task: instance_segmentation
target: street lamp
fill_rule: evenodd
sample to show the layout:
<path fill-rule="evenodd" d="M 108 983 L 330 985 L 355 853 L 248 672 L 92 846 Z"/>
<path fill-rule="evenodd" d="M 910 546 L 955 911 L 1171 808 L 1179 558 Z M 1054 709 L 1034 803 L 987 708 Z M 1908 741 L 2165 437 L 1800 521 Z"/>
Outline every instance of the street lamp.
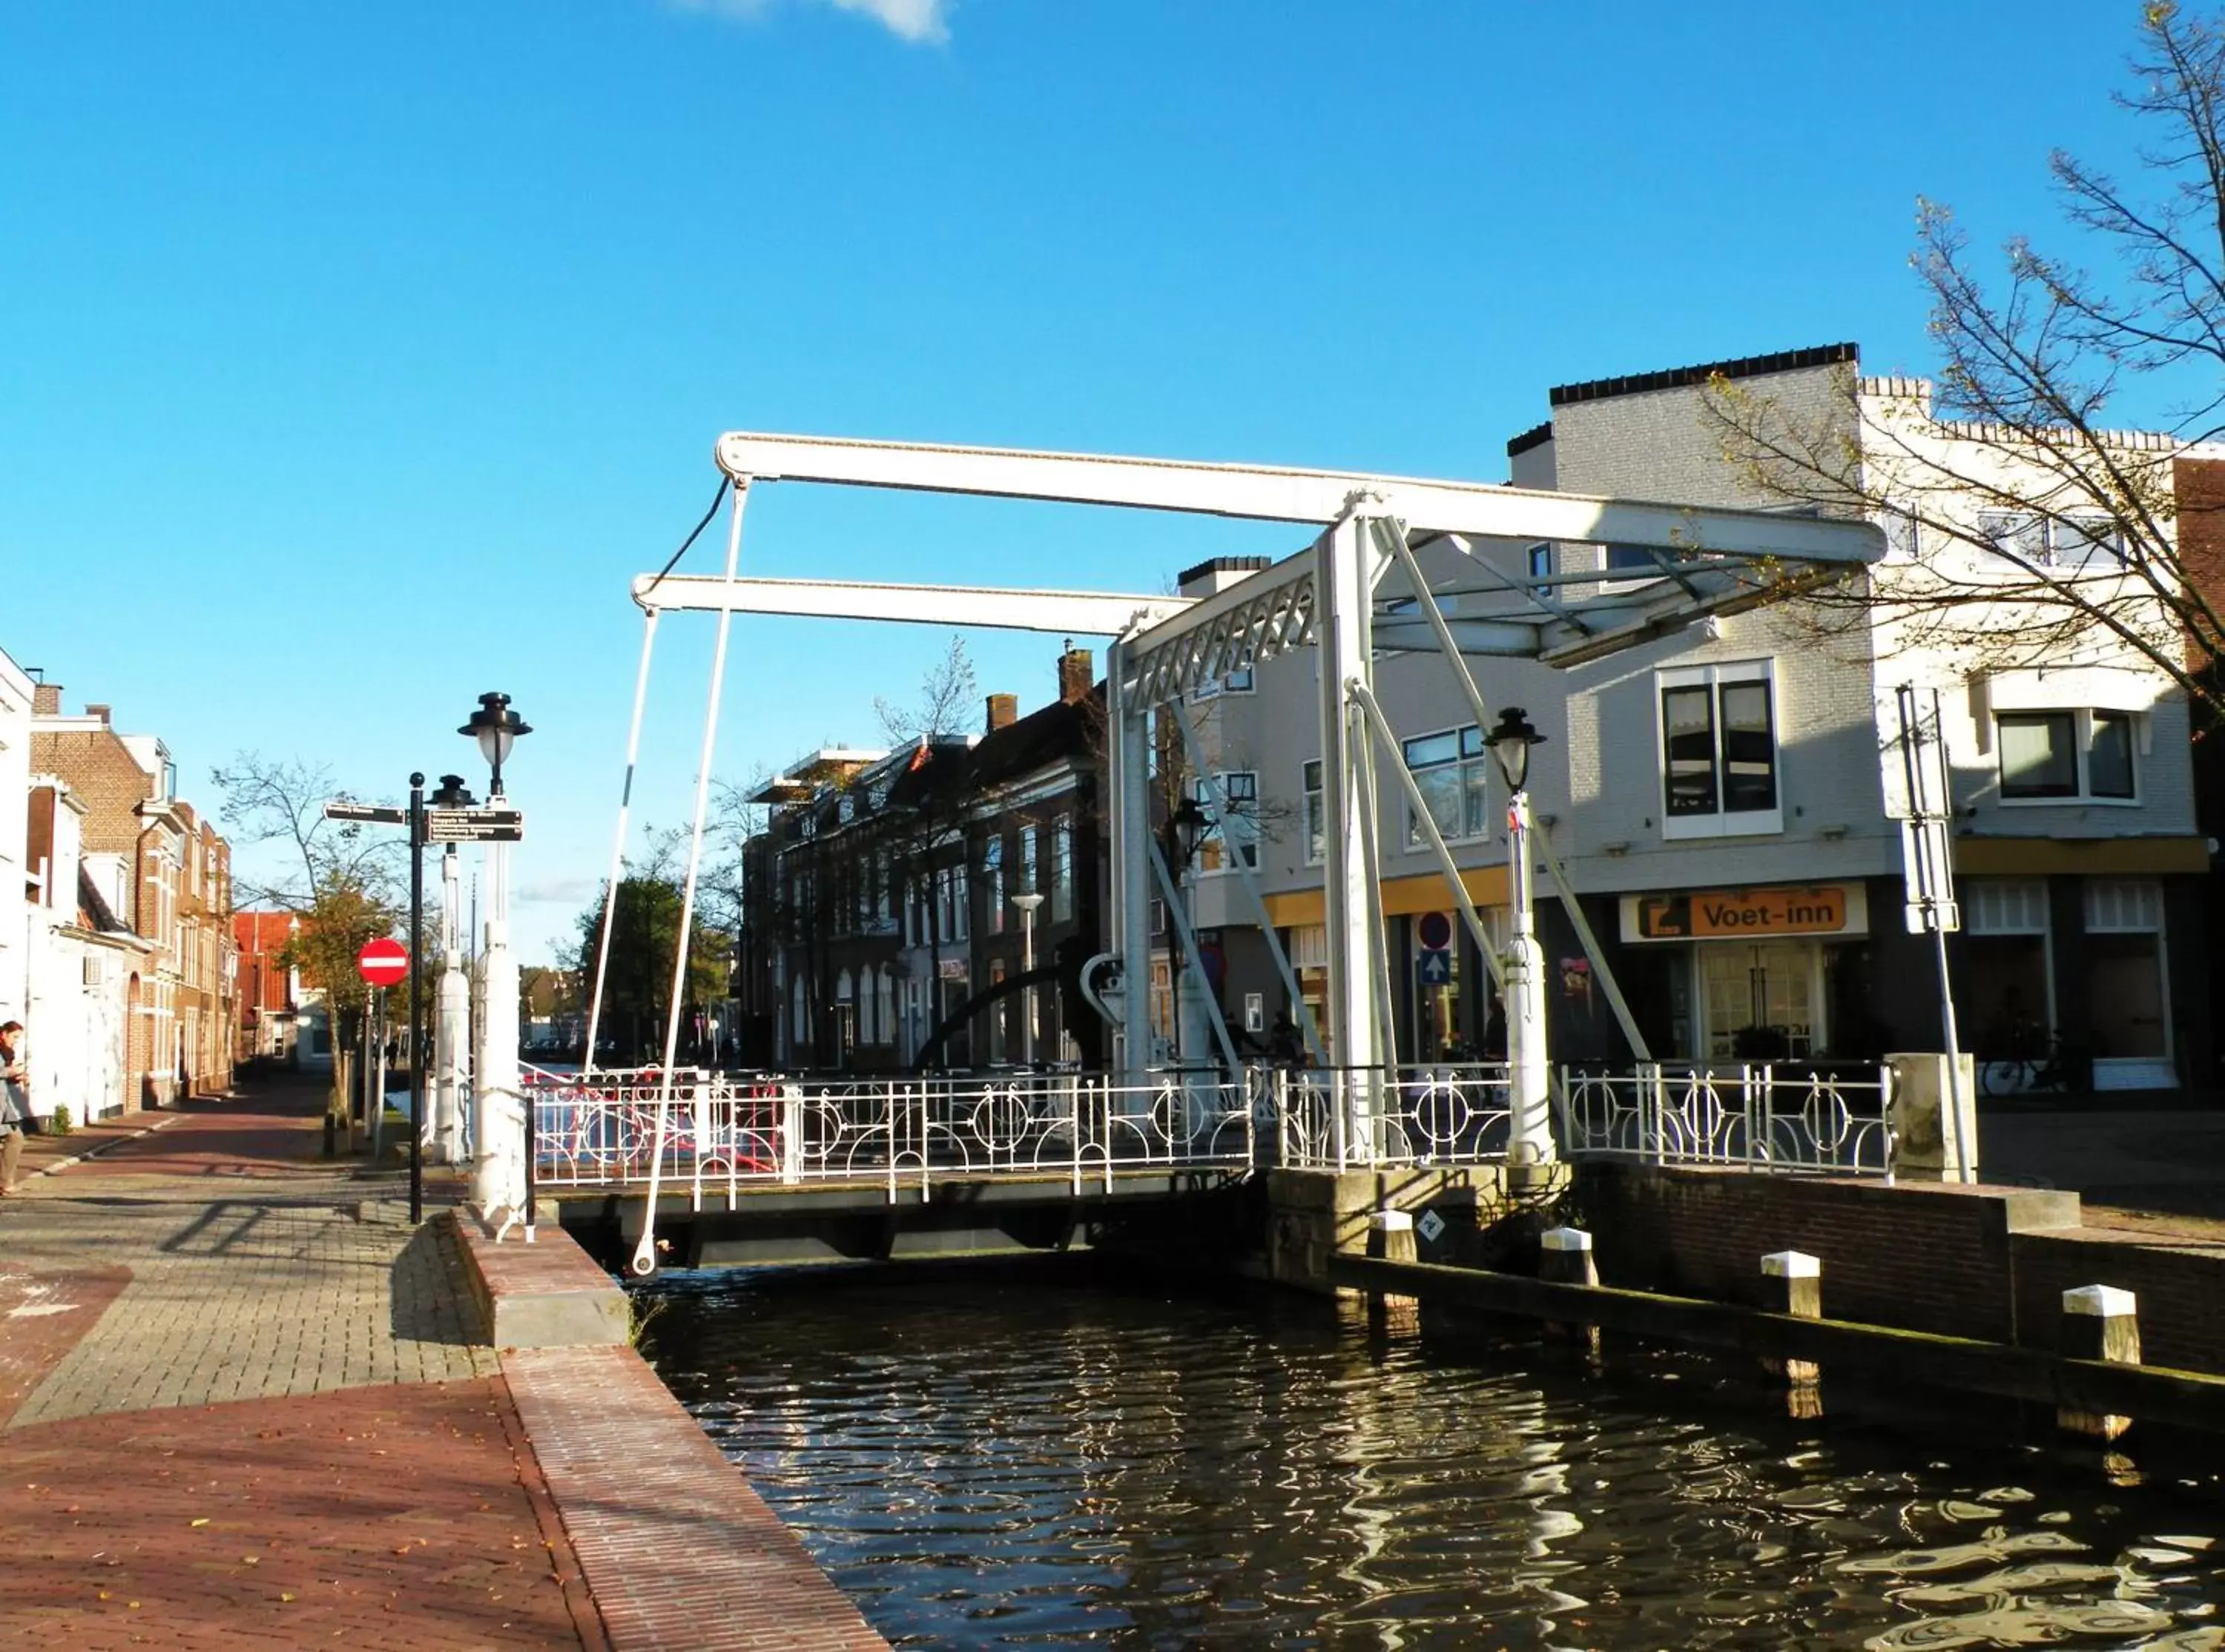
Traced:
<path fill-rule="evenodd" d="M 1510 795 L 1507 819 L 1510 871 L 1510 937 L 1503 957 L 1512 1102 L 1509 1157 L 1514 1162 L 1548 1163 L 1556 1156 L 1550 1121 L 1545 1038 L 1543 958 L 1534 934 L 1532 849 L 1529 836 L 1531 819 L 1526 785 L 1531 750 L 1546 738 L 1531 725 L 1522 707 L 1506 707 L 1485 741 L 1507 783 Z"/>
<path fill-rule="evenodd" d="M 491 693 L 479 695 L 479 706 L 457 732 L 474 737 L 491 768 L 490 799 L 504 796 L 501 771 L 517 738 L 533 731 L 510 707 L 510 698 L 506 693 Z"/>
<path fill-rule="evenodd" d="M 473 1199 L 491 1222 L 498 1210 L 524 1217 L 528 1239 L 532 1238 L 530 1119 L 521 1091 L 519 1067 L 518 967 L 508 940 L 510 851 L 506 841 L 491 840 L 485 848 L 490 900 L 481 954 L 482 1000 L 476 1056 L 477 1111 Z M 479 707 L 457 731 L 475 739 L 491 769 L 489 801 L 504 798 L 503 769 L 518 738 L 532 731 L 510 708 L 508 694 L 491 693 L 480 695 Z"/>
<path fill-rule="evenodd" d="M 1187 1050 L 1193 1043 L 1202 1054 L 1209 1039 L 1206 983 L 1182 966 L 1181 927 L 1170 914 L 1166 927 L 1170 984 L 1172 991 L 1173 1053 L 1177 1067 L 1182 1065 Z M 1170 813 L 1163 828 L 1163 846 L 1175 888 L 1174 898 L 1183 902 L 1182 919 L 1195 921 L 1189 873 L 1213 820 L 1192 796 L 1185 794 Z M 1194 1118 L 1199 1104 L 1194 1098 L 1186 1104 Z M 1186 1021 L 1195 1038 L 1184 1038 Z"/>
<path fill-rule="evenodd" d="M 1023 923 L 1023 975 L 1031 974 L 1035 967 L 1034 928 L 1036 915 L 1046 898 L 1039 892 L 1024 892 L 1011 896 L 1011 904 L 1021 912 Z M 1023 1065 L 1030 1067 L 1034 1065 L 1035 1003 L 1035 984 L 1030 981 L 1023 988 Z"/>
<path fill-rule="evenodd" d="M 461 934 L 459 858 L 455 843 L 447 844 L 441 861 L 441 972 L 436 991 L 431 1142 L 437 1161 L 457 1165 L 463 1161 L 462 1103 L 468 1053 L 469 988 L 461 966 Z M 476 801 L 459 775 L 441 775 L 441 786 L 426 800 L 429 809 L 449 810 L 472 807 Z"/>

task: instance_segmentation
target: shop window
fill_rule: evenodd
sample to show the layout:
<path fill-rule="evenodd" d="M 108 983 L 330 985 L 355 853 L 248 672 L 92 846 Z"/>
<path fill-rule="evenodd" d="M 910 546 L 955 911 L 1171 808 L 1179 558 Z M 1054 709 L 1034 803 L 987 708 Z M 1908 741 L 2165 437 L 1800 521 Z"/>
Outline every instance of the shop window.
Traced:
<path fill-rule="evenodd" d="M 2127 803 L 2137 800 L 2137 778 L 2132 713 L 2116 711 L 2063 710 L 2000 713 L 1996 719 L 2000 768 L 2000 796 L 2005 802 L 2023 803 L 2095 801 Z"/>
<path fill-rule="evenodd" d="M 1488 836 L 1490 824 L 1487 786 L 1490 761 L 1479 729 L 1472 725 L 1418 737 L 1403 742 L 1404 756 L 1423 796 L 1429 818 L 1448 842 Z M 1410 848 L 1427 842 L 1419 819 L 1409 806 L 1406 841 Z"/>
<path fill-rule="evenodd" d="M 2040 880 L 1971 879 L 1962 886 L 1967 929 L 1963 949 L 1967 964 L 1962 1011 L 1980 1062 L 2023 1062 L 2044 1060 L 2051 1050 L 2055 1024 L 2050 962 L 2050 920 L 2046 883 Z"/>
<path fill-rule="evenodd" d="M 2085 959 L 2093 1054 L 2097 1062 L 2133 1060 L 2156 1061 L 2169 1058 L 2161 889 L 2153 883 L 2133 880 L 2092 879 L 2085 884 Z"/>
<path fill-rule="evenodd" d="M 1742 665 L 1693 668 L 1658 673 L 1663 776 L 1664 836 L 1671 839 L 1776 832 L 1783 829 L 1772 664 L 1765 661 Z"/>

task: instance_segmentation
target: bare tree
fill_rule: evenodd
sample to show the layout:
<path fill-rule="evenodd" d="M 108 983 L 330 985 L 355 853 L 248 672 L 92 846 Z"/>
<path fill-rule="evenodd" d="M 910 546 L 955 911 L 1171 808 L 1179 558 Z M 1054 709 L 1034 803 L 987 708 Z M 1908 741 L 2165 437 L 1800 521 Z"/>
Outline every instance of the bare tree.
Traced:
<path fill-rule="evenodd" d="M 959 731 L 970 718 L 972 704 L 977 693 L 976 675 L 962 636 L 953 635 L 946 655 L 924 674 L 917 699 L 902 706 L 879 696 L 874 701 L 875 713 L 887 738 L 894 744 Z"/>
<path fill-rule="evenodd" d="M 307 911 L 326 888 L 358 889 L 375 903 L 390 904 L 407 851 L 406 833 L 386 827 L 326 820 L 322 811 L 326 801 L 354 800 L 335 783 L 329 764 L 308 764 L 297 758 L 275 759 L 244 750 L 212 773 L 231 839 L 237 845 L 278 845 L 282 863 L 265 879 L 235 872 L 236 886 L 250 904 L 267 904 L 297 912 Z"/>
<path fill-rule="evenodd" d="M 1889 571 L 1813 587 L 1795 611 L 1824 629 L 1854 626 L 1881 604 L 1900 620 L 1904 642 L 1962 649 L 1990 663 L 2022 664 L 2098 638 L 2153 667 L 2213 713 L 2221 707 L 2219 569 L 2180 536 L 2187 503 L 2176 497 L 2173 461 L 2182 449 L 2220 436 L 2225 364 L 2225 21 L 2190 17 L 2170 0 L 2152 0 L 2142 8 L 2130 90 L 2114 99 L 2149 131 L 2140 173 L 2128 184 L 2058 150 L 2050 164 L 2069 225 L 2113 266 L 2097 276 L 2019 237 L 2006 243 L 2000 287 L 1981 282 L 1965 237 L 1945 206 L 1921 202 L 1913 267 L 1931 298 L 1930 334 L 1942 360 L 1928 408 L 1905 381 L 1863 398 L 1850 369 L 1825 407 L 1802 409 L 1719 377 L 1704 402 L 1726 456 L 1764 496 L 1884 522 L 1899 554 Z M 2108 411 L 2137 383 L 2169 408 L 2162 431 L 2140 437 L 2108 427 Z"/>

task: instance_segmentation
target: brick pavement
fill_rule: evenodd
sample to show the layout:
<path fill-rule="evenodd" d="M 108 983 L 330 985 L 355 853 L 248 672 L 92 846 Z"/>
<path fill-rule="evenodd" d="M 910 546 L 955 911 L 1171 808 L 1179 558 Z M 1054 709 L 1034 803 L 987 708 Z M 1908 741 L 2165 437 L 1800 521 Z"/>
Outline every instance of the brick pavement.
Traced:
<path fill-rule="evenodd" d="M 531 1455 L 515 1453 L 507 1392 L 499 1377 L 461 1383 L 374 1388 L 288 1400 L 101 1415 L 0 1434 L 0 1530 L 10 1534 L 0 1573 L 0 1643 L 104 1649 L 135 1646 L 595 1647 L 605 1644 L 557 1531 L 545 1533 L 525 1485 Z"/>
<path fill-rule="evenodd" d="M 321 1163 L 321 1086 L 296 1085 L 184 1111 L 157 1132 L 111 1142 L 98 1157 L 49 1170 L 0 1203 L 0 1312 L 72 1301 L 68 1313 L 29 1315 L 37 1332 L 18 1339 L 1 1318 L 9 1351 L 0 1368 L 0 1644 L 136 1645 L 606 1646 L 493 1353 L 477 1337 L 446 1220 L 409 1229 L 398 1190 Z"/>
<path fill-rule="evenodd" d="M 514 1350 L 504 1356 L 511 1390 L 591 1591 L 616 1647 L 722 1652 L 728 1649 L 782 1649 L 782 1652 L 874 1652 L 887 1646 L 636 1353 L 623 1346 Z"/>
<path fill-rule="evenodd" d="M 0 1310 L 70 1302 L 18 1342 L 0 1318 L 0 1644 L 485 1647 L 879 1649 L 884 1645 L 630 1347 L 511 1351 L 501 1371 L 480 1333 L 448 1222 L 408 1227 L 400 1188 L 321 1163 L 321 1086 L 298 1086 L 188 1110 L 155 1132 L 117 1139 L 89 1161 L 56 1165 L 0 1206 Z"/>

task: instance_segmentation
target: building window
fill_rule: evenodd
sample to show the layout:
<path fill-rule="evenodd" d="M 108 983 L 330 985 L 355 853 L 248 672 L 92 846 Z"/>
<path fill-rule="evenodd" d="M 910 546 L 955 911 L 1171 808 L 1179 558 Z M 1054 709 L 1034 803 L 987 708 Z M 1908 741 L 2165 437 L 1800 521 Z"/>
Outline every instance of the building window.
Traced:
<path fill-rule="evenodd" d="M 1783 830 L 1771 661 L 1657 673 L 1663 770 L 1664 836 L 1671 839 L 1775 832 Z"/>
<path fill-rule="evenodd" d="M 1533 579 L 1549 579 L 1552 572 L 1552 548 L 1549 542 L 1540 542 L 1529 547 L 1526 554 L 1529 577 Z"/>
<path fill-rule="evenodd" d="M 1055 922 L 1068 921 L 1074 916 L 1074 832 L 1071 817 L 1062 817 L 1054 825 L 1052 840 L 1052 883 L 1049 902 L 1050 921 Z"/>
<path fill-rule="evenodd" d="M 985 931 L 992 934 L 1003 933 L 1005 924 L 1005 910 L 1006 902 L 1002 836 L 998 834 L 989 837 L 983 845 L 982 866 L 985 887 Z"/>
<path fill-rule="evenodd" d="M 1198 803 L 1212 820 L 1199 841 L 1198 864 L 1202 872 L 1220 871 L 1239 865 L 1255 869 L 1258 864 L 1258 785 L 1256 774 L 1251 771 L 1226 771 L 1215 776 L 1220 800 L 1215 798 L 1214 787 L 1201 780 L 1195 789 Z"/>
<path fill-rule="evenodd" d="M 2000 794 L 2005 802 L 2020 803 L 2090 801 L 2130 802 L 2138 797 L 2132 714 L 2120 711 L 2064 711 L 2000 713 L 1996 720 L 2000 765 Z"/>
<path fill-rule="evenodd" d="M 1254 668 L 1244 668 L 1229 673 L 1219 680 L 1201 683 L 1189 695 L 1193 703 L 1208 701 L 1218 698 L 1226 693 L 1252 693 L 1255 687 Z"/>
<path fill-rule="evenodd" d="M 1323 763 L 1322 760 L 1313 760 L 1303 763 L 1302 774 L 1303 811 L 1306 861 L 1309 864 L 1320 864 L 1325 858 L 1325 803 L 1323 794 Z"/>
<path fill-rule="evenodd" d="M 1489 829 L 1487 782 L 1489 759 L 1478 727 L 1471 726 L 1411 738 L 1402 743 L 1404 757 L 1440 834 L 1449 841 L 1486 836 Z M 1421 823 L 1409 807 L 1406 840 L 1410 848 L 1426 842 Z"/>
<path fill-rule="evenodd" d="M 1659 565 L 1652 550 L 1646 547 L 1609 543 L 1605 548 L 1604 567 L 1608 573 L 1651 573 L 1659 572 Z"/>
<path fill-rule="evenodd" d="M 2032 511 L 1998 510 L 1981 512 L 1976 523 L 1979 537 L 1999 550 L 2038 566 L 2082 566 L 2098 555 L 2116 561 L 2124 561 L 2123 536 L 2118 523 L 2105 513 L 2083 511 L 2049 517 Z"/>
<path fill-rule="evenodd" d="M 1038 827 L 1030 825 L 1022 827 L 1019 833 L 1020 864 L 1015 893 L 1035 893 L 1039 890 L 1038 864 Z"/>

